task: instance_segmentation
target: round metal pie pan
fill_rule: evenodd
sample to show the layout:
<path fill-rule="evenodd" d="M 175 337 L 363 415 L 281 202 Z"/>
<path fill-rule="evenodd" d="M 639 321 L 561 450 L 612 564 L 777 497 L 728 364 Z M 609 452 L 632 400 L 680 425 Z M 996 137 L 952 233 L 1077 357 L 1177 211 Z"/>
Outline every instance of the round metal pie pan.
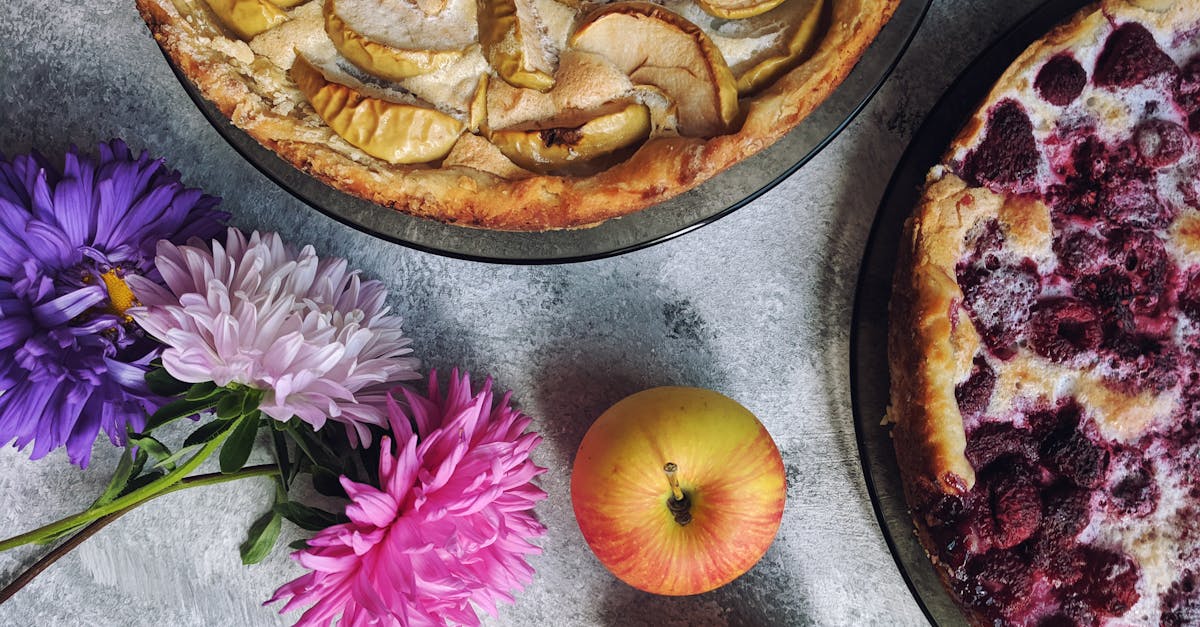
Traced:
<path fill-rule="evenodd" d="M 865 106 L 895 66 L 915 34 L 932 0 L 902 0 L 895 14 L 838 89 L 793 131 L 765 150 L 737 164 L 698 187 L 665 202 L 591 228 L 532 233 L 491 231 L 450 225 L 407 215 L 336 190 L 300 171 L 236 127 L 196 90 L 192 83 L 167 59 L 188 94 L 217 131 L 247 160 L 277 184 L 317 210 L 363 232 L 416 249 L 457 258 L 503 263 L 528 264 L 575 262 L 617 255 L 665 241 L 710 223 L 748 204 L 800 168 L 829 143 Z"/>

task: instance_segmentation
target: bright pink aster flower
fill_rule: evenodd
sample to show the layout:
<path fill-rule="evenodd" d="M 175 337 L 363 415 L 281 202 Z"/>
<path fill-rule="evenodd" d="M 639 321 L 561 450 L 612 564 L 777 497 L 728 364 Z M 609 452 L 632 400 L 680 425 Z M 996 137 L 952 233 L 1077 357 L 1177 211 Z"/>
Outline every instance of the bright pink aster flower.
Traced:
<path fill-rule="evenodd" d="M 403 390 L 406 408 L 389 398 L 389 420 L 397 445 L 393 453 L 388 437 L 383 438 L 379 464 L 379 486 L 359 484 L 344 477 L 340 481 L 352 500 L 345 512 L 351 522 L 327 528 L 308 541 L 308 547 L 293 554 L 294 559 L 313 571 L 279 588 L 268 604 L 291 596 L 280 613 L 311 604 L 297 624 L 329 625 L 341 615 L 341 625 L 479 625 L 472 602 L 495 616 L 497 601 L 513 602 L 512 593 L 531 581 L 533 571 L 523 556 L 541 551 L 528 540 L 545 532 L 530 510 L 547 495 L 530 481 L 546 469 L 534 465 L 528 456 L 541 440 L 536 434 L 524 432 L 531 419 L 510 407 L 508 394 L 493 408 L 490 378 L 479 394 L 472 395 L 468 376 L 453 372 L 446 397 L 439 396 L 435 373 L 431 374 L 428 398 Z"/>
<path fill-rule="evenodd" d="M 211 246 L 195 238 L 183 246 L 160 240 L 155 263 L 167 287 L 132 275 L 127 282 L 142 306 L 126 311 L 149 334 L 167 346 L 162 356 L 164 368 L 176 379 L 190 383 L 212 382 L 221 387 L 236 383 L 265 391 L 259 410 L 277 420 L 286 421 L 295 416 L 319 430 L 328 419 L 345 424 L 352 443 L 370 444 L 371 433 L 367 425 L 385 426 L 385 398 L 396 382 L 419 378 L 416 359 L 402 357 L 411 352 L 410 341 L 402 335 L 401 318 L 387 314 L 385 286 L 377 281 L 364 281 L 339 258 L 319 259 L 310 245 L 296 252 L 276 234 L 253 232 L 249 237 L 230 227 L 225 243 L 214 239 Z"/>

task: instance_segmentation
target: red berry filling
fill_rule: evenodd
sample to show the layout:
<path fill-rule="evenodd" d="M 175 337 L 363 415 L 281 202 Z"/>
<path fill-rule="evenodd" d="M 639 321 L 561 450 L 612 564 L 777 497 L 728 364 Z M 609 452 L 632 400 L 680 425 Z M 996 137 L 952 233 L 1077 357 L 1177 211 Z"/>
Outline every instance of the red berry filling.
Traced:
<path fill-rule="evenodd" d="M 1200 582 L 1194 572 L 1186 569 L 1179 580 L 1173 583 L 1162 597 L 1162 611 L 1161 622 L 1164 627 L 1177 627 L 1192 626 L 1200 624 Z"/>
<path fill-rule="evenodd" d="M 1200 57 L 1195 57 L 1185 65 L 1180 74 L 1179 81 L 1173 94 L 1175 101 L 1187 117 L 1189 130 L 1194 133 L 1200 133 Z"/>
<path fill-rule="evenodd" d="M 1157 483 L 1154 481 L 1153 470 L 1148 461 L 1143 459 L 1139 451 L 1126 447 L 1114 455 L 1113 464 L 1114 471 L 1110 479 L 1110 508 L 1120 513 L 1135 517 L 1144 517 L 1155 511 L 1160 493 Z"/>
<path fill-rule="evenodd" d="M 1117 463 L 1109 463 L 1115 453 L 1096 436 L 1080 405 L 1073 400 L 1026 415 L 1022 428 L 1010 422 L 983 421 L 967 433 L 967 458 L 977 470 L 977 484 L 963 497 L 945 495 L 924 508 L 926 525 L 940 550 L 939 559 L 951 568 L 955 591 L 963 602 L 990 620 L 1034 625 L 1044 619 L 1067 620 L 1066 624 L 1088 623 L 1100 617 L 1122 615 L 1139 597 L 1137 590 L 1138 568 L 1130 557 L 1109 548 L 1080 543 L 1079 536 L 1089 521 L 1093 494 L 1104 493 L 1111 502 L 1142 508 L 1154 497 L 1123 449 Z"/>
<path fill-rule="evenodd" d="M 1098 58 L 1093 79 L 1096 85 L 1110 87 L 1129 87 L 1141 83 L 1154 76 L 1178 71 L 1174 62 L 1157 44 L 1152 34 L 1141 24 L 1130 22 L 1120 26 L 1109 36 Z"/>
<path fill-rule="evenodd" d="M 1093 351 L 1100 345 L 1103 335 L 1099 317 L 1095 309 L 1081 300 L 1070 298 L 1064 298 L 1051 301 L 1043 301 L 1034 308 L 1029 326 L 1029 346 L 1036 353 L 1057 362 L 1065 362 L 1080 354 Z"/>
<path fill-rule="evenodd" d="M 1134 131 L 1133 140 L 1139 154 L 1145 162 L 1152 167 L 1159 168 L 1171 165 L 1179 161 L 1190 148 L 1192 141 L 1188 131 L 1177 124 L 1163 120 L 1151 120 L 1141 124 Z"/>
<path fill-rule="evenodd" d="M 1087 76 L 1085 71 L 1082 67 L 1070 54 L 1061 53 L 1045 63 L 1039 72 L 1035 80 L 1034 86 L 1040 96 L 1048 102 L 1057 106 L 1066 106 L 1079 97 L 1087 81 Z"/>
<path fill-rule="evenodd" d="M 989 114 L 984 136 L 980 144 L 966 156 L 962 169 L 966 179 L 975 185 L 984 186 L 994 189 L 1020 192 L 1031 191 L 1039 160 L 1039 155 L 1032 131 L 1032 123 L 1021 105 L 1013 100 L 1005 100 L 996 105 Z"/>
<path fill-rule="evenodd" d="M 980 416 L 986 409 L 990 400 L 996 379 L 995 373 L 982 355 L 977 355 L 973 361 L 972 370 L 966 381 L 956 386 L 955 395 L 960 411 L 964 418 L 974 418 Z"/>

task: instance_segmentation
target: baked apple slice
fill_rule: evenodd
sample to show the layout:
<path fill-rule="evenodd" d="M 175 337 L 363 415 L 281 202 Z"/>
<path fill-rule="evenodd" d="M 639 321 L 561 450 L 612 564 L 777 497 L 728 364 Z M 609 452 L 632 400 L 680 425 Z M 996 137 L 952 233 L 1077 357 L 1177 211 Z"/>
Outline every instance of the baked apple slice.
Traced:
<path fill-rule="evenodd" d="M 573 175 L 593 172 L 611 165 L 609 158 L 639 144 L 649 136 L 651 129 L 650 108 L 638 102 L 615 102 L 595 111 L 569 111 L 549 120 L 491 132 L 490 140 L 503 154 L 520 167 L 534 172 Z"/>
<path fill-rule="evenodd" d="M 535 89 L 542 92 L 548 91 L 554 84 L 555 55 L 537 11 L 532 0 L 477 0 L 477 10 L 479 41 L 485 57 L 501 78 L 513 86 Z"/>
<path fill-rule="evenodd" d="M 466 127 L 461 121 L 434 109 L 413 104 L 404 104 L 366 95 L 351 87 L 330 80 L 302 54 L 298 54 L 290 71 L 291 77 L 316 112 L 337 135 L 368 154 L 393 164 L 426 163 L 444 158 Z"/>
<path fill-rule="evenodd" d="M 340 54 L 365 72 L 387 80 L 396 81 L 432 72 L 458 61 L 473 49 L 475 33 L 470 14 L 471 0 L 454 0 L 448 6 L 445 1 L 433 16 L 425 12 L 436 8 L 429 5 L 420 5 L 403 0 L 324 0 L 325 30 Z"/>
<path fill-rule="evenodd" d="M 247 41 L 287 20 L 287 14 L 278 6 L 267 0 L 206 0 L 207 4 L 223 25 L 232 31 L 240 38 Z"/>
<path fill-rule="evenodd" d="M 745 95 L 755 92 L 772 83 L 789 70 L 798 65 L 815 51 L 825 31 L 822 18 L 824 13 L 825 0 L 790 0 L 788 4 L 778 10 L 794 14 L 785 18 L 787 22 L 795 25 L 782 50 L 778 50 L 774 55 L 760 61 L 737 76 L 737 88 L 739 95 Z"/>
<path fill-rule="evenodd" d="M 761 14 L 771 10 L 783 3 L 784 0 L 696 0 L 697 4 L 705 11 L 715 17 L 726 19 L 743 19 Z"/>
<path fill-rule="evenodd" d="M 661 6 L 644 2 L 617 2 L 603 6 L 586 16 L 568 41 L 573 48 L 603 56 L 628 75 L 633 83 L 654 86 L 661 90 L 677 104 L 679 133 L 686 136 L 709 137 L 725 133 L 730 130 L 739 112 L 736 82 L 721 53 L 706 34 L 694 24 Z"/>

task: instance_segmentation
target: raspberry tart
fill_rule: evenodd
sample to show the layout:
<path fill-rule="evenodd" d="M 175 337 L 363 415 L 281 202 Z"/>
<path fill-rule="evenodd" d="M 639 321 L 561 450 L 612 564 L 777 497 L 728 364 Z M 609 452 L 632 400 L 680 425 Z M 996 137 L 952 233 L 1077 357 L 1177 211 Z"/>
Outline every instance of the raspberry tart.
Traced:
<path fill-rule="evenodd" d="M 899 0 L 688 0 L 593 2 L 586 0 L 134 0 L 155 37 L 176 65 L 234 124 L 298 168 L 339 189 L 410 214 L 464 225 L 503 230 L 541 230 L 585 226 L 635 211 L 685 191 L 774 142 L 808 115 L 840 83 L 895 9 Z"/>
<path fill-rule="evenodd" d="M 906 493 L 919 537 L 949 591 L 975 625 L 1200 624 L 1200 3 L 1153 0 L 1113 0 L 1091 5 L 1032 45 L 1009 67 L 928 178 L 922 201 L 906 224 L 894 281 L 889 332 L 892 431 Z"/>

